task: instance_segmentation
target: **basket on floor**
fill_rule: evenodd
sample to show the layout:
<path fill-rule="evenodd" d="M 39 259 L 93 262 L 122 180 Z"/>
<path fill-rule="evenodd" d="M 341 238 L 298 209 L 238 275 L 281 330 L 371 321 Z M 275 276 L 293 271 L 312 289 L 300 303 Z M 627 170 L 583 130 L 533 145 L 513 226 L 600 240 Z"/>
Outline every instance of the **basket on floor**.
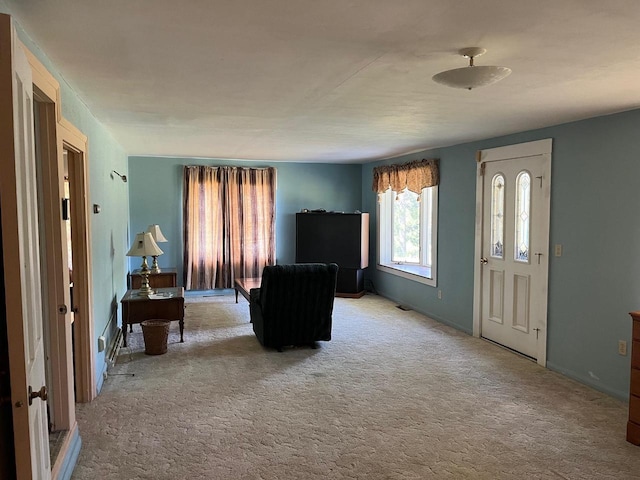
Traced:
<path fill-rule="evenodd" d="M 145 346 L 145 354 L 150 355 L 160 355 L 167 352 L 167 345 L 170 323 L 168 320 L 156 320 L 154 319 L 141 322 Z"/>

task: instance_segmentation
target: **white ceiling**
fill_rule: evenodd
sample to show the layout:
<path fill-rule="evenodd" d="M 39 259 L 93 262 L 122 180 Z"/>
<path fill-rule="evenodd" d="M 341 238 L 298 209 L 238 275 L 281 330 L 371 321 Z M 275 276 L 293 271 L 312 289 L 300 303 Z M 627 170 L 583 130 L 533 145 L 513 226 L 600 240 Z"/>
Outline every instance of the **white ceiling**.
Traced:
<path fill-rule="evenodd" d="M 184 0 L 180 3 L 173 0 L 4 0 L 19 22 L 44 50 L 95 115 L 131 155 L 210 157 L 241 159 L 330 162 L 360 162 L 511 133 L 640 107 L 640 0 Z M 470 91 L 446 88 L 430 79 L 442 70 L 466 66 L 467 61 L 456 53 L 460 47 L 484 46 L 489 52 L 475 60 L 476 65 L 504 65 L 514 72 L 498 84 Z"/>

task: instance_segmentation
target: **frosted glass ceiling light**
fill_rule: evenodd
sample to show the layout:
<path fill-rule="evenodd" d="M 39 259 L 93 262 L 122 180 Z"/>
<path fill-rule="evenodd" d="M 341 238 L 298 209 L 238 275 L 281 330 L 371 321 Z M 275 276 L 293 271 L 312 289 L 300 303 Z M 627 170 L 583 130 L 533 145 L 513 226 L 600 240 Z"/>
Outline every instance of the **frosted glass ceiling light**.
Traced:
<path fill-rule="evenodd" d="M 476 88 L 492 84 L 508 76 L 511 72 L 510 68 L 499 66 L 474 66 L 474 58 L 487 52 L 485 48 L 471 47 L 459 50 L 459 54 L 465 57 L 469 58 L 469 66 L 445 71 L 437 74 L 431 78 L 436 82 L 454 88 L 462 88 L 470 90 Z"/>

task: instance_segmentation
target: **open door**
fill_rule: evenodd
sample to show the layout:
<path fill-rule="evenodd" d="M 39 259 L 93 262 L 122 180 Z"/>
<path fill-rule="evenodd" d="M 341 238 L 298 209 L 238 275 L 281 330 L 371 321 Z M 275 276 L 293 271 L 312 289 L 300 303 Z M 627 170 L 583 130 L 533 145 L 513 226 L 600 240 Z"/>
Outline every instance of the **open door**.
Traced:
<path fill-rule="evenodd" d="M 9 349 L 9 365 L 17 480 L 51 479 L 48 439 L 42 311 L 42 295 L 40 275 L 39 230 L 38 221 L 36 171 L 34 149 L 33 96 L 31 70 L 27 59 L 19 44 L 9 15 L 0 15 L 0 106 L 0 163 L 0 209 L 6 302 L 7 330 Z"/>

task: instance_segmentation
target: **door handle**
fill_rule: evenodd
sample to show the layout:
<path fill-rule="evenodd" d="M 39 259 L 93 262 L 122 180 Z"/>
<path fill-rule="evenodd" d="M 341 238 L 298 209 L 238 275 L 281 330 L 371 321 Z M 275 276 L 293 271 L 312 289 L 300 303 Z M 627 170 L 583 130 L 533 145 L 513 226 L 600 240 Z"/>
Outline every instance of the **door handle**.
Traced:
<path fill-rule="evenodd" d="M 48 394 L 46 386 L 42 386 L 40 390 L 36 392 L 35 393 L 30 385 L 28 390 L 29 394 L 29 405 L 32 405 L 33 401 L 35 398 L 39 398 L 43 401 L 46 401 L 48 398 Z"/>
<path fill-rule="evenodd" d="M 489 263 L 488 262 L 487 258 L 484 257 L 480 259 L 480 261 L 481 265 L 485 265 Z"/>

